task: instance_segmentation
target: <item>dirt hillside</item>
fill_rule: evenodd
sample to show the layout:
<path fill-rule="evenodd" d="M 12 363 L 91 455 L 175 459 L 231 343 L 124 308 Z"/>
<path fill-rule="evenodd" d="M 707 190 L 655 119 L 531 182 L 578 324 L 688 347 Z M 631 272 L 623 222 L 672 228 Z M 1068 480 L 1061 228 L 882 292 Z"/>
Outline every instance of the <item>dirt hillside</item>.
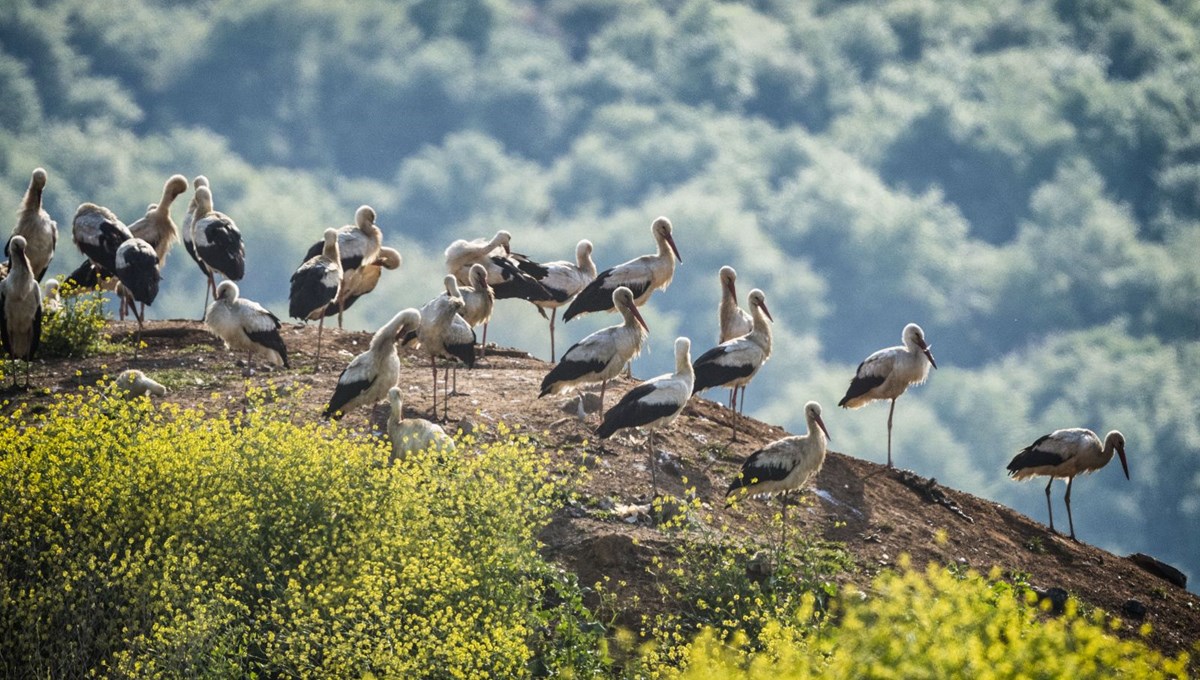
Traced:
<path fill-rule="evenodd" d="M 1125 618 L 1134 630 L 1145 621 L 1154 626 L 1149 642 L 1168 654 L 1191 648 L 1200 638 L 1200 598 L 1139 567 L 1133 560 L 1052 534 L 1042 524 L 999 504 L 937 485 L 934 481 L 835 452 L 830 454 L 805 503 L 790 512 L 791 530 L 844 544 L 857 565 L 844 579 L 865 587 L 873 575 L 906 552 L 917 566 L 931 562 L 967 566 L 986 573 L 992 566 L 1024 576 L 1037 588 L 1062 588 L 1084 602 Z M 648 502 L 651 481 L 642 437 L 619 435 L 599 446 L 586 428 L 559 409 L 565 398 L 535 398 L 549 365 L 518 351 L 490 348 L 486 359 L 474 371 L 458 371 L 458 395 L 449 400 L 449 421 L 520 426 L 565 464 L 590 467 L 582 505 L 563 509 L 543 534 L 547 554 L 591 583 L 606 574 L 637 586 L 652 556 L 670 540 L 646 515 L 611 511 Z M 50 398 L 46 393 L 71 389 L 136 367 L 169 386 L 168 400 L 201 402 L 214 392 L 242 393 L 245 379 L 286 387 L 308 386 L 306 405 L 317 419 L 348 359 L 367 348 L 370 334 L 325 328 L 322 371 L 313 373 L 316 327 L 285 326 L 284 339 L 291 353 L 292 370 L 256 371 L 251 375 L 196 321 L 148 322 L 138 360 L 129 349 L 88 359 L 41 361 L 33 371 L 34 390 L 0 391 L 6 416 L 20 404 L 35 411 Z M 708 400 L 694 399 L 678 422 L 657 439 L 658 481 L 663 492 L 684 496 L 684 477 L 708 507 L 720 510 L 724 491 L 745 457 L 764 444 L 789 432 L 748 418 L 738 442 L 729 443 L 728 410 Z M 402 350 L 406 415 L 431 417 L 431 372 L 424 354 Z M 763 536 L 774 508 L 752 500 L 729 512 L 730 530 Z M 634 382 L 622 379 L 609 384 L 605 405 L 611 405 Z M 370 427 L 380 431 L 386 421 L 386 404 L 379 404 L 370 416 Z M 343 420 L 347 427 L 368 428 L 367 412 L 359 410 Z M 122 341 L 135 329 L 131 323 L 113 322 L 112 339 Z"/>

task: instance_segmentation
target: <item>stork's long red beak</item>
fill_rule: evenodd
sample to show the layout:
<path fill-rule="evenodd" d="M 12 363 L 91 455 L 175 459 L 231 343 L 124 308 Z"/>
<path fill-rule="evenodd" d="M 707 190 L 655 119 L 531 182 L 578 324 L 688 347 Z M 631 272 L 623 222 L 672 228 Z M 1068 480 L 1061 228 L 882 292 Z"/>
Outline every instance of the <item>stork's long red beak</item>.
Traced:
<path fill-rule="evenodd" d="M 767 317 L 769 319 L 773 322 L 773 318 L 766 305 L 764 301 L 760 301 L 757 305 L 764 313 Z"/>
<path fill-rule="evenodd" d="M 1130 475 L 1126 457 L 1125 451 L 1123 446 L 1117 448 L 1117 452 L 1121 463 L 1123 468 L 1124 473 L 1127 479 L 1130 479 Z"/>
<path fill-rule="evenodd" d="M 631 305 L 631 313 L 643 328 L 648 332 L 650 331 L 646 322 L 640 313 L 636 305 Z"/>
<path fill-rule="evenodd" d="M 667 233 L 666 238 L 669 246 L 680 264 L 682 264 L 682 259 L 680 255 L 677 247 L 671 235 Z"/>
<path fill-rule="evenodd" d="M 822 419 L 818 414 L 815 419 L 817 424 L 825 435 L 827 440 L 832 441 L 832 439 L 828 432 L 827 428 Z"/>
<path fill-rule="evenodd" d="M 937 365 L 931 351 L 931 346 L 925 345 L 922 348 L 923 352 L 931 364 L 934 369 L 937 369 Z"/>

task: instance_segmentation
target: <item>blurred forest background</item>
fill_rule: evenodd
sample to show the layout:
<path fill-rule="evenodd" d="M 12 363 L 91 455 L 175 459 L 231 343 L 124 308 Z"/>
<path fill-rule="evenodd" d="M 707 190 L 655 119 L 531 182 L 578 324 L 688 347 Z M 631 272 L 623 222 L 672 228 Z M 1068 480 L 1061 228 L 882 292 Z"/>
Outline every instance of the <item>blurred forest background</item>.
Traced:
<path fill-rule="evenodd" d="M 289 275 L 324 228 L 348 223 L 362 202 L 376 207 L 387 242 L 406 258 L 349 317 L 350 328 L 372 329 L 401 307 L 418 305 L 439 291 L 443 249 L 452 240 L 512 231 L 515 249 L 540 260 L 571 259 L 578 239 L 591 238 L 601 269 L 653 249 L 649 223 L 660 213 L 672 217 L 683 261 L 669 290 L 649 302 L 650 351 L 634 364 L 639 377 L 669 370 L 673 337 L 687 333 L 701 352 L 716 340 L 717 268 L 736 266 L 741 296 L 761 286 L 775 317 L 775 355 L 748 391 L 748 413 L 802 431 L 804 400 L 822 401 L 836 450 L 884 461 L 886 404 L 848 413 L 835 407 L 859 361 L 874 349 L 895 344 L 906 321 L 922 323 L 942 368 L 897 403 L 897 464 L 1046 519 L 1042 484 L 1007 480 L 1003 467 L 1019 448 L 1056 427 L 1120 428 L 1128 438 L 1132 483 L 1113 465 L 1080 483 L 1074 503 L 1081 538 L 1119 552 L 1147 551 L 1200 577 L 1200 54 L 1200 5 L 1188 0 L 881 0 L 868 2 L 572 0 L 209 0 L 2 0 L 0 15 L 0 214 L 13 215 L 34 166 L 48 169 L 47 205 L 62 235 L 51 274 L 70 272 L 83 258 L 70 242 L 70 216 L 84 199 L 110 206 L 129 223 L 141 215 L 171 173 L 211 177 L 217 209 L 232 215 L 248 240 L 245 294 L 284 314 Z M 200 317 L 204 281 L 181 247 L 170 258 L 152 317 Z M 545 324 L 529 304 L 500 302 L 489 338 L 549 357 Z M 594 315 L 559 327 L 559 350 L 614 318 Z M 1060 484 L 1053 500 L 1063 520 Z"/>

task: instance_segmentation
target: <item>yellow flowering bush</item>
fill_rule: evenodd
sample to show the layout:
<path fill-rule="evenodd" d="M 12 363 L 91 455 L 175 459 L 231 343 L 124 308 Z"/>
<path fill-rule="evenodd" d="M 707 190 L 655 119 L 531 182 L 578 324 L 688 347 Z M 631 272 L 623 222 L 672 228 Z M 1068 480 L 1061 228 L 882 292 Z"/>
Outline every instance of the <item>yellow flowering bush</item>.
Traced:
<path fill-rule="evenodd" d="M 501 430 L 495 444 L 463 439 L 456 452 L 429 451 L 389 466 L 387 444 L 328 424 L 294 423 L 295 404 L 258 398 L 249 409 L 217 395 L 202 408 L 110 400 L 98 390 L 60 396 L 42 415 L 15 413 L 0 428 L 0 670 L 16 677 L 282 677 L 517 676 L 527 674 L 535 656 L 545 673 L 560 670 L 554 665 L 599 663 L 599 635 L 583 635 L 574 617 L 585 613 L 573 582 L 541 559 L 534 536 L 553 510 L 556 486 L 547 478 L 545 460 L 523 437 Z M 567 636 L 575 652 L 558 649 Z"/>
<path fill-rule="evenodd" d="M 1070 599 L 1065 614 L 1053 617 L 1038 606 L 1031 592 L 1020 598 L 1007 585 L 973 572 L 960 575 L 932 564 L 923 572 L 905 567 L 899 572 L 886 571 L 874 580 L 870 595 L 848 590 L 835 600 L 833 616 L 819 616 L 809 595 L 795 616 L 766 625 L 755 642 L 743 635 L 728 641 L 709 628 L 686 649 L 682 671 L 665 668 L 663 674 L 691 680 L 753 678 L 807 679 L 812 678 L 971 678 L 982 680 L 1009 678 L 1187 678 L 1189 656 L 1165 657 L 1136 639 L 1119 639 L 1111 631 L 1119 622 L 1099 613 L 1084 617 Z"/>
<path fill-rule="evenodd" d="M 59 289 L 62 305 L 57 311 L 44 313 L 42 323 L 39 356 L 46 358 L 77 358 L 89 356 L 97 352 L 102 343 L 107 316 L 105 312 L 103 295 L 97 290 L 79 290 L 71 282 L 63 282 Z"/>

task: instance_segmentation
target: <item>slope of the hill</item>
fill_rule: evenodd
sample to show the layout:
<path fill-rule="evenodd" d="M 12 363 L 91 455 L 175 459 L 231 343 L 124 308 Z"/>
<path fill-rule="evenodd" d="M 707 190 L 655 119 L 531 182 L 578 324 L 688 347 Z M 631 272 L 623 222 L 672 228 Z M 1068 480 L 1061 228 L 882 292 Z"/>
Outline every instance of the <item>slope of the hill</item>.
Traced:
<path fill-rule="evenodd" d="M 1168 653 L 1191 649 L 1200 638 L 1200 598 L 1144 570 L 1133 561 L 1050 533 L 1044 525 L 1001 505 L 944 487 L 909 472 L 890 470 L 839 452 L 831 452 L 809 495 L 813 500 L 792 513 L 793 531 L 843 544 L 856 563 L 841 579 L 865 587 L 871 576 L 907 553 L 918 567 L 930 562 L 965 566 L 986 572 L 994 566 L 1039 588 L 1063 588 L 1086 604 L 1123 617 L 1134 631 L 1145 621 L 1153 625 L 1149 643 Z M 561 465 L 586 465 L 591 471 L 581 492 L 584 502 L 562 510 L 543 534 L 547 554 L 591 584 L 605 575 L 650 592 L 646 565 L 673 540 L 642 513 L 622 516 L 611 509 L 646 504 L 651 489 L 642 438 L 620 434 L 600 446 L 585 427 L 559 410 L 564 398 L 537 399 L 538 386 L 549 365 L 516 351 L 492 348 L 476 370 L 458 372 L 458 390 L 464 394 L 450 398 L 449 419 L 452 424 L 464 419 L 481 426 L 503 422 L 527 432 L 539 445 L 555 451 Z M 53 393 L 92 383 L 130 367 L 139 368 L 169 386 L 168 400 L 204 404 L 213 393 L 232 394 L 245 390 L 245 371 L 199 323 L 192 321 L 148 322 L 138 360 L 127 350 L 86 359 L 38 362 L 30 391 L 2 388 L 0 412 L 9 415 L 19 407 L 34 413 Z M 763 444 L 788 433 L 780 428 L 747 418 L 739 442 L 729 442 L 728 411 L 711 401 L 696 399 L 658 440 L 659 483 L 663 492 L 683 496 L 688 483 L 706 506 L 719 512 L 724 491 L 744 457 Z M 317 329 L 287 325 L 284 332 L 294 369 L 256 372 L 247 379 L 256 385 L 271 382 L 287 392 L 304 387 L 302 417 L 318 418 L 342 368 L 353 355 L 367 348 L 369 334 L 326 329 L 322 371 L 312 372 Z M 423 353 L 402 351 L 406 414 L 430 417 L 430 368 Z M 728 512 L 730 531 L 763 536 L 773 510 L 754 500 Z M 364 409 L 345 417 L 345 427 L 383 429 L 387 405 L 381 403 L 369 416 Z M 1103 517 L 1081 517 L 1076 529 L 1084 541 Z M 626 378 L 609 384 L 608 406 L 633 383 Z M 129 337 L 133 324 L 113 323 L 115 340 Z M 1145 606 L 1145 615 L 1136 613 L 1133 601 Z"/>

